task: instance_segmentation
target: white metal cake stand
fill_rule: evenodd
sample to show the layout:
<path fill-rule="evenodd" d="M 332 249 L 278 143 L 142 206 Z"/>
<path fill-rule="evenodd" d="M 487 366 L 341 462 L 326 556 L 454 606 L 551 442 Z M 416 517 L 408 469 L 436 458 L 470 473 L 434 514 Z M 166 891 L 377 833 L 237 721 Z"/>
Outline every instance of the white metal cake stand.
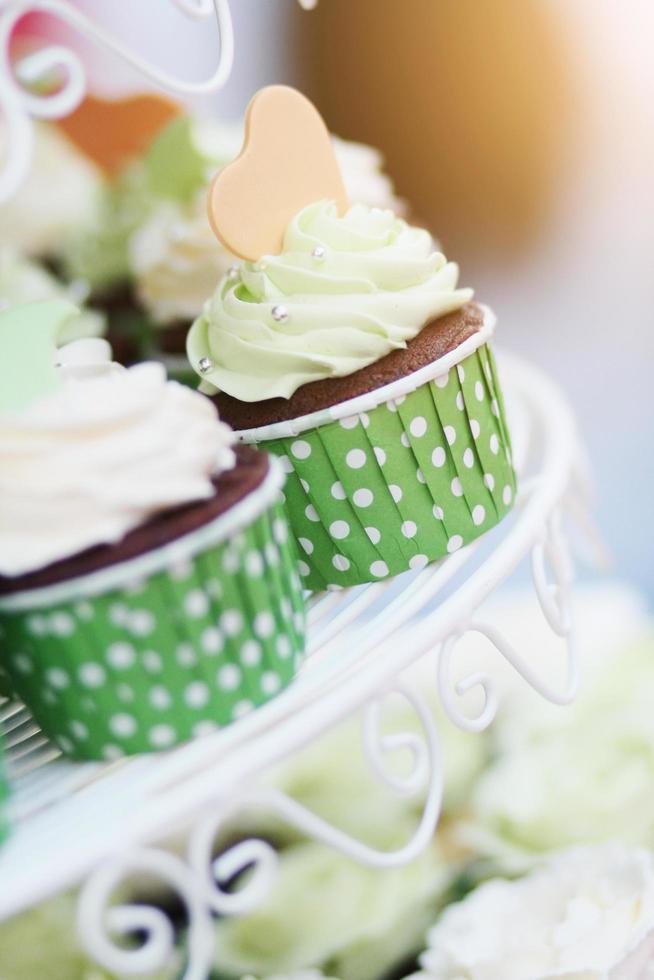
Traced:
<path fill-rule="evenodd" d="M 431 655 L 439 699 L 451 721 L 463 729 L 480 732 L 491 723 L 499 703 L 493 678 L 478 672 L 455 682 L 451 674 L 458 642 L 467 631 L 479 632 L 531 687 L 552 703 L 568 704 L 577 688 L 577 666 L 570 603 L 572 569 L 562 517 L 570 514 L 583 524 L 586 484 L 580 462 L 583 458 L 570 409 L 558 389 L 538 369 L 505 354 L 499 359 L 513 434 L 520 489 L 515 512 L 490 534 L 437 564 L 393 580 L 315 597 L 310 611 L 309 660 L 294 684 L 273 701 L 225 729 L 170 752 L 107 765 L 63 761 L 20 706 L 6 704 L 0 708 L 13 784 L 11 837 L 0 851 L 0 919 L 7 918 L 67 887 L 83 883 L 79 905 L 79 934 L 90 955 L 108 970 L 135 976 L 163 967 L 173 947 L 173 930 L 163 911 L 146 905 L 111 906 L 117 885 L 135 875 L 153 875 L 179 896 L 188 914 L 188 961 L 184 980 L 206 980 L 213 958 L 212 914 L 242 915 L 259 906 L 274 882 L 277 858 L 271 844 L 252 839 L 236 844 L 214 861 L 214 846 L 220 827 L 243 807 L 264 809 L 309 836 L 366 865 L 384 869 L 412 861 L 428 843 L 438 822 L 442 793 L 442 773 L 437 725 L 422 696 L 403 682 L 402 672 L 420 657 Z M 398 851 L 380 851 L 334 827 L 281 792 L 266 785 L 263 777 L 272 767 L 360 710 L 365 751 L 372 770 L 393 792 L 425 801 L 414 835 Z M 534 590 L 547 623 L 567 644 L 567 680 L 560 690 L 553 689 L 493 625 L 477 618 L 477 609 L 525 561 L 530 563 Z M 421 731 L 380 733 L 380 704 L 393 692 L 407 699 L 418 717 Z M 401 777 L 389 767 L 388 753 L 408 748 L 413 762 L 410 774 Z M 483 688 L 483 709 L 471 717 L 462 706 L 467 691 Z M 175 833 L 188 841 L 184 856 L 166 851 L 160 843 Z M 240 890 L 230 892 L 220 886 L 246 866 L 252 870 Z M 138 949 L 126 949 L 120 938 L 137 930 L 143 939 Z"/>

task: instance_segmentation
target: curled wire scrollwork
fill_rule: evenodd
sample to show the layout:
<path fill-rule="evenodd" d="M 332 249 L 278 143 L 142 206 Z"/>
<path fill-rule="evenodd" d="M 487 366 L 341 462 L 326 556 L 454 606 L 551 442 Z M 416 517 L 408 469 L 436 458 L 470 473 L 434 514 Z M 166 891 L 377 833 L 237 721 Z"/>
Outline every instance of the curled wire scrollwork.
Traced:
<path fill-rule="evenodd" d="M 145 875 L 163 883 L 183 902 L 188 918 L 188 958 L 183 980 L 205 980 L 210 973 L 213 959 L 214 931 L 210 912 L 193 874 L 180 858 L 163 851 L 145 848 L 128 852 L 116 860 L 108 862 L 92 875 L 81 892 L 78 904 L 78 930 L 81 941 L 92 958 L 110 972 L 123 976 L 143 976 L 167 968 L 175 954 L 175 939 L 172 925 L 164 910 L 145 904 L 112 904 L 114 896 L 127 879 Z"/>
<path fill-rule="evenodd" d="M 28 13 L 40 12 L 56 16 L 102 47 L 114 53 L 159 87 L 179 95 L 200 95 L 219 90 L 227 81 L 231 72 L 234 52 L 233 29 L 228 0 L 171 0 L 181 12 L 194 19 L 203 19 L 215 15 L 220 37 L 219 62 L 209 78 L 200 82 L 189 82 L 163 71 L 142 57 L 109 32 L 95 23 L 67 0 L 0 0 L 0 109 L 5 135 L 5 154 L 0 173 L 0 202 L 9 198 L 15 193 L 28 171 L 33 149 L 33 118 L 50 119 L 61 118 L 73 111 L 83 99 L 86 88 L 85 68 L 76 53 L 61 45 L 48 45 L 23 59 L 17 66 L 12 65 L 10 57 L 10 39 L 19 20 Z M 54 94 L 37 94 L 34 87 L 56 69 L 63 79 Z"/>

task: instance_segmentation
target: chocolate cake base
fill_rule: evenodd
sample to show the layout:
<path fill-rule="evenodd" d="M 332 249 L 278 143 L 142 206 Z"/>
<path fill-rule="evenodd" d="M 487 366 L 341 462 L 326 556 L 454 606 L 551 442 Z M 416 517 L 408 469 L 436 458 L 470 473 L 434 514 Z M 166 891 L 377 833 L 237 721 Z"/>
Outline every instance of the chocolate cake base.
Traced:
<path fill-rule="evenodd" d="M 405 349 L 395 350 L 376 362 L 347 376 L 310 382 L 300 387 L 290 399 L 273 398 L 251 403 L 242 401 L 221 392 L 212 397 L 222 419 L 237 431 L 294 419 L 329 407 L 374 390 L 412 373 L 445 355 L 481 329 L 484 319 L 483 311 L 476 303 L 469 303 L 461 309 L 432 321 L 426 325 Z"/>
<path fill-rule="evenodd" d="M 268 455 L 246 446 L 236 446 L 237 466 L 214 479 L 215 493 L 210 499 L 195 502 L 163 512 L 131 531 L 118 543 L 94 547 L 35 571 L 11 578 L 0 576 L 0 596 L 43 587 L 78 578 L 136 557 L 165 545 L 207 524 L 228 510 L 260 485 L 269 471 Z"/>

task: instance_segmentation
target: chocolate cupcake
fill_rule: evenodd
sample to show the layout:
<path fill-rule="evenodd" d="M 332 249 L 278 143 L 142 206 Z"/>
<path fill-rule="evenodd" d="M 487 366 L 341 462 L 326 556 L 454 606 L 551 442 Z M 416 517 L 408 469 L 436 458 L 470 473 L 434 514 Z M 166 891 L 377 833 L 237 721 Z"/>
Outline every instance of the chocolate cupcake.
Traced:
<path fill-rule="evenodd" d="M 44 731 L 68 754 L 76 758 L 104 758 L 164 748 L 231 722 L 265 701 L 289 683 L 304 649 L 304 617 L 301 588 L 279 498 L 283 477 L 278 461 L 246 447 L 233 450 L 233 435 L 206 398 L 166 379 L 162 365 L 147 363 L 126 370 L 110 363 L 104 341 L 79 341 L 58 350 L 55 368 L 51 340 L 73 312 L 67 305 L 48 303 L 17 308 L 0 315 L 0 344 L 3 350 L 0 421 L 0 615 L 5 665 L 13 690 L 28 706 Z M 29 377 L 16 371 L 26 344 L 30 350 Z"/>
<path fill-rule="evenodd" d="M 261 444 L 281 457 L 288 476 L 286 495 L 288 517 L 302 552 L 301 571 L 308 589 L 336 588 L 379 580 L 448 556 L 496 524 L 512 506 L 516 486 L 501 392 L 489 342 L 496 320 L 490 311 L 472 302 L 472 290 L 458 288 L 458 267 L 434 249 L 430 233 L 410 226 L 391 211 L 357 205 L 347 208 L 325 199 L 304 206 L 281 231 L 280 252 L 245 262 L 218 286 L 188 335 L 187 354 L 208 392 L 243 442 Z M 243 154 L 252 186 L 263 160 L 252 147 Z M 281 194 L 292 198 L 293 188 L 283 188 L 283 158 L 279 158 Z M 214 224 L 220 234 L 220 214 L 214 213 Z"/>

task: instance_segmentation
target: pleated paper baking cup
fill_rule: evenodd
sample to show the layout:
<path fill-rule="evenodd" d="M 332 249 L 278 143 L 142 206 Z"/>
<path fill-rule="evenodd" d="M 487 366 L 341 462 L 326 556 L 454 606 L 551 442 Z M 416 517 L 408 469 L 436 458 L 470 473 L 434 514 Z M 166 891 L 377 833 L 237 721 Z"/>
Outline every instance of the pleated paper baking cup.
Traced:
<path fill-rule="evenodd" d="M 80 759 L 107 759 L 166 748 L 236 720 L 274 696 L 291 682 L 304 650 L 305 624 L 304 606 L 294 547 L 279 497 L 281 475 L 276 461 L 264 484 L 212 523 L 149 554 L 71 583 L 7 597 L 0 602 L 0 615 L 8 649 L 7 665 L 14 690 L 31 711 L 44 732 L 68 755 Z M 256 518 L 249 513 L 262 502 L 252 500 L 262 493 L 269 500 Z"/>
<path fill-rule="evenodd" d="M 427 368 L 433 375 L 425 381 L 425 368 L 384 388 L 294 423 L 294 431 L 282 434 L 281 425 L 241 432 L 246 441 L 265 442 L 265 448 L 281 457 L 288 475 L 285 491 L 287 513 L 301 553 L 300 569 L 305 586 L 312 591 L 382 580 L 410 569 L 419 569 L 458 550 L 498 523 L 513 505 L 516 486 L 503 402 L 492 351 L 484 342 L 475 348 L 474 339 Z"/>

